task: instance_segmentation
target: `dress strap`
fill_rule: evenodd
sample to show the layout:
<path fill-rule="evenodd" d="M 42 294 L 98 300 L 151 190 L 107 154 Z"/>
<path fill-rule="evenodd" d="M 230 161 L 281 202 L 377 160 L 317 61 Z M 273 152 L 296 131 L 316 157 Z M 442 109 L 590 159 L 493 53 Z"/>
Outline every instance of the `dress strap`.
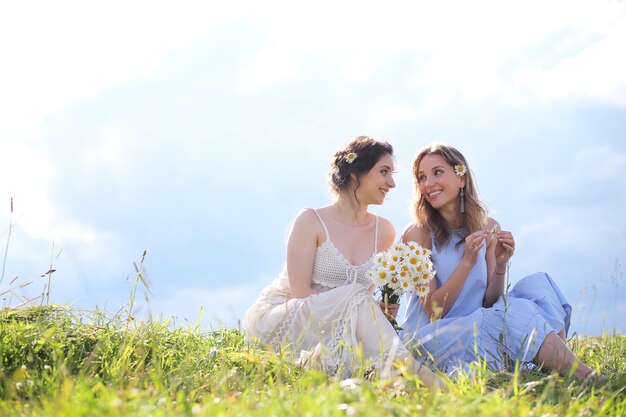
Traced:
<path fill-rule="evenodd" d="M 376 253 L 378 252 L 377 247 L 378 234 L 379 218 L 380 217 L 376 216 L 375 233 L 374 251 L 374 253 Z"/>
<path fill-rule="evenodd" d="M 323 227 L 326 239 L 330 241 L 330 236 L 328 232 L 328 230 L 324 222 L 319 214 L 316 209 L 312 209 L 319 219 Z"/>

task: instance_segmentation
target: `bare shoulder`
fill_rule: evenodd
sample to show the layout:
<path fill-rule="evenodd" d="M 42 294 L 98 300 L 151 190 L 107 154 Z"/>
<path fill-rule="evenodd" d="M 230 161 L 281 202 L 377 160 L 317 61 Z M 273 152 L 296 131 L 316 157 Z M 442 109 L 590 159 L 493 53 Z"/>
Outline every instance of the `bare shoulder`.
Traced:
<path fill-rule="evenodd" d="M 413 224 L 409 224 L 404 230 L 402 236 L 402 241 L 405 243 L 411 241 L 416 242 L 422 246 L 422 247 L 430 249 L 432 245 L 430 235 L 427 229 L 421 225 Z"/>
<path fill-rule="evenodd" d="M 303 208 L 295 215 L 294 220 L 294 221 L 301 222 L 310 222 L 316 219 L 317 219 L 317 214 L 315 213 L 315 209 L 311 208 Z"/>
<path fill-rule="evenodd" d="M 314 209 L 310 208 L 304 208 L 297 213 L 292 220 L 290 229 L 294 232 L 298 232 L 302 233 L 311 232 L 318 233 L 323 230 L 319 219 Z"/>
<path fill-rule="evenodd" d="M 392 238 L 395 238 L 395 232 L 396 234 L 395 228 L 391 222 L 387 219 L 379 216 L 379 234 L 388 235 L 392 235 Z"/>
<path fill-rule="evenodd" d="M 378 237 L 380 246 L 387 248 L 391 246 L 394 242 L 396 235 L 395 227 L 393 225 L 388 219 L 378 216 L 379 221 L 378 232 Z"/>

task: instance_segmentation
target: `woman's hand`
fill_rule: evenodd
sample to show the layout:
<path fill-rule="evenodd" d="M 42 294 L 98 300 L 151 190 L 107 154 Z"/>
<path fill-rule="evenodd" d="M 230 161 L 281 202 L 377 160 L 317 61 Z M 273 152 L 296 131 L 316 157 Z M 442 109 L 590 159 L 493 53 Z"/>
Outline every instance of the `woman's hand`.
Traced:
<path fill-rule="evenodd" d="M 501 231 L 496 234 L 497 243 L 495 249 L 496 265 L 506 265 L 514 253 L 515 246 L 515 242 L 512 233 L 508 231 Z"/>
<path fill-rule="evenodd" d="M 462 262 L 465 262 L 468 266 L 472 267 L 476 263 L 479 252 L 484 245 L 485 247 L 485 240 L 488 236 L 489 232 L 485 230 L 480 230 L 471 234 L 465 238 L 465 250 L 462 258 Z"/>
<path fill-rule="evenodd" d="M 399 310 L 400 305 L 398 304 L 393 304 L 385 303 L 382 301 L 378 301 L 379 305 L 381 309 L 389 321 L 393 323 L 396 320 L 397 314 Z"/>

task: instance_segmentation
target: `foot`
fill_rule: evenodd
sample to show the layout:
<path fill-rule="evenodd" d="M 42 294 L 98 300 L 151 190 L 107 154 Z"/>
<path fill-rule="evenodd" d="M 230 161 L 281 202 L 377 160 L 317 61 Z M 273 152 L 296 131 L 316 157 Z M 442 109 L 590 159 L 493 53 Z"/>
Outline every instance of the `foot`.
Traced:
<path fill-rule="evenodd" d="M 422 364 L 417 364 L 417 374 L 420 379 L 428 386 L 434 389 L 442 391 L 448 391 L 447 386 L 443 378 L 436 374 L 430 369 Z"/>
<path fill-rule="evenodd" d="M 596 386 L 596 387 L 605 385 L 608 381 L 606 377 L 600 374 L 595 371 L 591 371 L 583 378 L 583 382 L 585 385 L 589 385 Z"/>

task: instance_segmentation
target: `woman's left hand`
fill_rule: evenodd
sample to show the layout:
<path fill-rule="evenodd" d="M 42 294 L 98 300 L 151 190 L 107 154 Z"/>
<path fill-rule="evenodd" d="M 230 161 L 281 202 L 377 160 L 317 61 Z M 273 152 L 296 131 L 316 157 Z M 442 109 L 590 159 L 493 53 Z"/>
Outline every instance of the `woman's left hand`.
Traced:
<path fill-rule="evenodd" d="M 496 234 L 497 243 L 495 248 L 495 252 L 496 262 L 499 264 L 506 264 L 514 254 L 515 246 L 515 242 L 512 233 L 508 231 L 501 231 Z"/>
<path fill-rule="evenodd" d="M 381 309 L 387 318 L 391 321 L 396 319 L 398 311 L 399 311 L 399 304 L 394 304 L 384 303 L 383 301 L 379 301 L 379 305 Z"/>

